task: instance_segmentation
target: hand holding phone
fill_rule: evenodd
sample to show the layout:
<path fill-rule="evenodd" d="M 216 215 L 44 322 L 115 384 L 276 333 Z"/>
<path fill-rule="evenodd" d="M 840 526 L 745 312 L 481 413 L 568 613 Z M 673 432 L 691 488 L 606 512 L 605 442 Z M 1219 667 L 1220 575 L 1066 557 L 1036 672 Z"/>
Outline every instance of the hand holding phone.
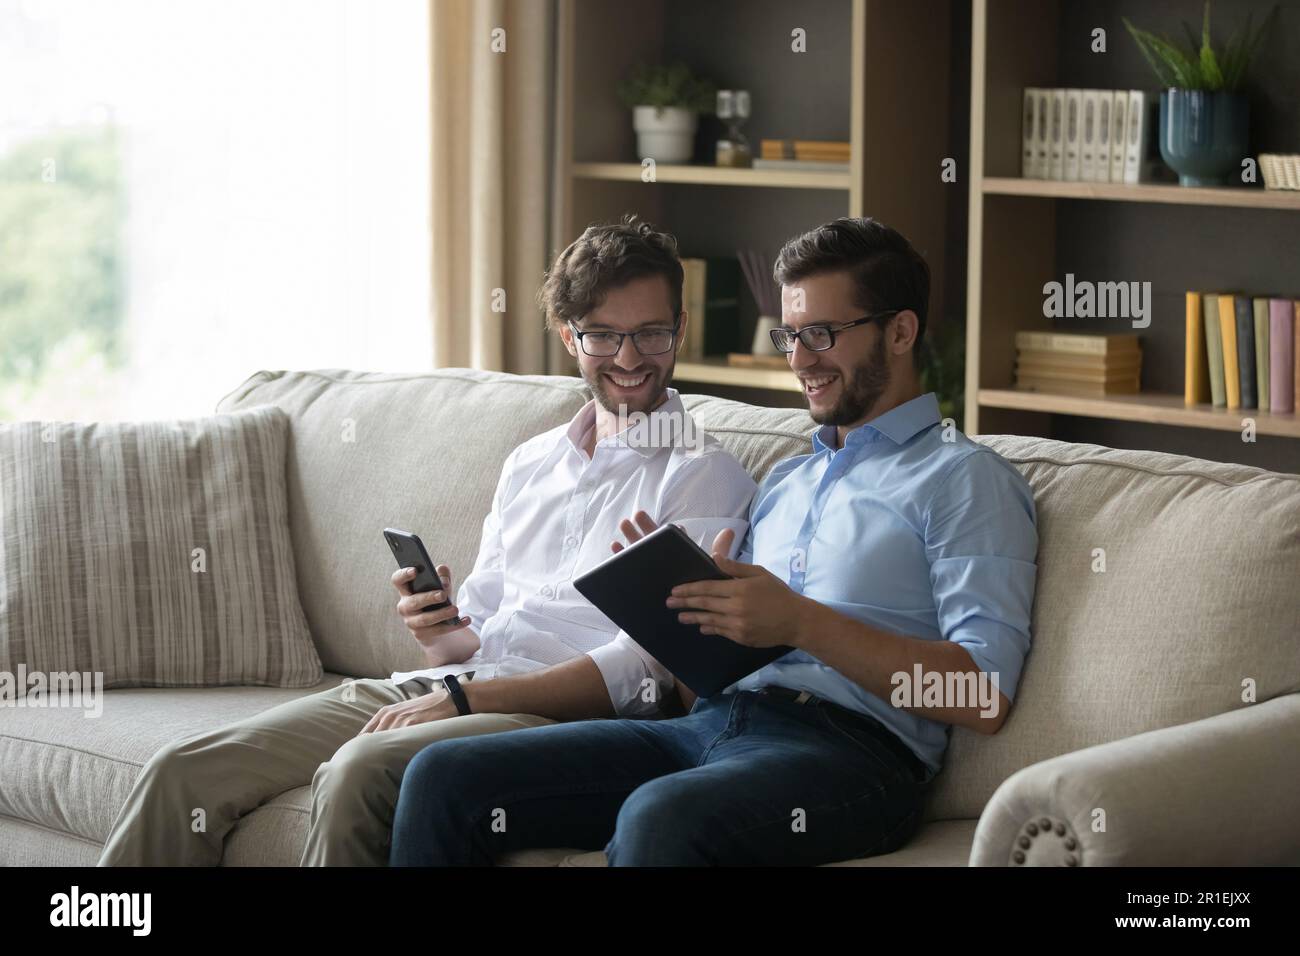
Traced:
<path fill-rule="evenodd" d="M 459 611 L 450 601 L 451 580 L 449 568 L 444 565 L 435 567 L 418 535 L 387 527 L 383 534 L 400 568 L 390 579 L 401 596 L 397 606 L 398 612 L 406 625 L 422 643 L 430 637 L 439 636 L 469 624 L 469 619 L 459 617 Z"/>

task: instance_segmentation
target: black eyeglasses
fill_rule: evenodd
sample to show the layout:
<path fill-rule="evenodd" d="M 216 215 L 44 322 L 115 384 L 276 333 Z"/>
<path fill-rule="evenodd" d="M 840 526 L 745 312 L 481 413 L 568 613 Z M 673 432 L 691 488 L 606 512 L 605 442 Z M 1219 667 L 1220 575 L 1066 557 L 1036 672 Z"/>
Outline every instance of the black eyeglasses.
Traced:
<path fill-rule="evenodd" d="M 609 331 L 581 331 L 571 319 L 569 323 L 573 335 L 577 338 L 584 353 L 593 357 L 611 357 L 618 354 L 625 338 L 631 337 L 638 353 L 644 356 L 662 354 L 672 350 L 679 326 L 680 320 L 674 322 L 671 329 L 645 329 L 632 333 L 625 333 Z"/>
<path fill-rule="evenodd" d="M 834 347 L 836 334 L 851 328 L 894 315 L 903 310 L 889 310 L 860 318 L 834 327 L 828 324 L 810 325 L 796 331 L 784 328 L 777 328 L 770 331 L 770 336 L 775 347 L 782 353 L 791 353 L 794 349 L 794 343 L 797 338 L 806 349 L 813 351 L 824 351 Z"/>

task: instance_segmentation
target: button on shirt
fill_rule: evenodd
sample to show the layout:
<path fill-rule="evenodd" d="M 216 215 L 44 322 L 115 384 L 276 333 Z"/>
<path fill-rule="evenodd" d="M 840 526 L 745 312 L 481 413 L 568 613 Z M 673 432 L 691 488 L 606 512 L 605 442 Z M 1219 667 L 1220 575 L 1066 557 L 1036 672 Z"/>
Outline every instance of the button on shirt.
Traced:
<path fill-rule="evenodd" d="M 756 485 L 738 461 L 690 420 L 675 389 L 667 389 L 668 397 L 639 428 L 634 418 L 629 429 L 596 443 L 591 457 L 582 449 L 596 427 L 596 403 L 590 401 L 570 423 L 527 440 L 510 454 L 502 469 L 490 511 L 484 520 L 477 562 L 458 590 L 455 603 L 478 635 L 481 648 L 465 662 L 391 676 L 398 683 L 416 676 L 434 678 L 473 671 L 476 679 L 523 674 L 588 654 L 598 666 L 619 715 L 651 716 L 673 684 L 671 675 L 573 587 L 573 579 L 610 557 L 610 542 L 623 539 L 618 524 L 643 509 L 660 523 L 675 522 L 707 551 L 718 532 L 730 527 L 739 543 L 748 529 L 747 513 Z"/>
<path fill-rule="evenodd" d="M 918 639 L 954 641 L 966 649 L 982 672 L 997 676 L 997 688 L 1012 701 L 1030 642 L 1030 616 L 1036 577 L 1037 531 L 1033 493 L 1017 470 L 994 452 L 952 429 L 946 442 L 934 393 L 913 399 L 848 432 L 843 448 L 835 449 L 835 428 L 827 425 L 813 435 L 813 453 L 779 462 L 759 488 L 750 511 L 750 532 L 739 560 L 762 565 L 799 593 L 872 627 Z M 805 691 L 878 719 L 918 755 L 933 776 L 940 769 L 949 725 L 910 713 L 871 693 L 805 652 L 794 650 L 728 689 L 751 691 L 770 684 Z"/>

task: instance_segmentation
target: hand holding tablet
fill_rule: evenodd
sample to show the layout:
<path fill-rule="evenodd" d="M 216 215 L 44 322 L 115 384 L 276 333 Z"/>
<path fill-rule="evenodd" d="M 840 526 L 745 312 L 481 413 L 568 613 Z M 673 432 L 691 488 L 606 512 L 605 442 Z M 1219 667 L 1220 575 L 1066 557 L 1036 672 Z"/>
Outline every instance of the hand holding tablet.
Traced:
<path fill-rule="evenodd" d="M 679 610 L 666 605 L 672 590 L 677 585 L 706 580 L 729 580 L 729 576 L 681 528 L 671 524 L 656 528 L 648 516 L 638 515 L 639 530 L 627 520 L 621 528 L 632 543 L 624 547 L 615 543 L 613 556 L 574 581 L 574 587 L 699 697 L 716 693 L 791 650 L 788 646 L 747 647 L 717 634 L 704 634 L 698 625 L 679 622 Z"/>

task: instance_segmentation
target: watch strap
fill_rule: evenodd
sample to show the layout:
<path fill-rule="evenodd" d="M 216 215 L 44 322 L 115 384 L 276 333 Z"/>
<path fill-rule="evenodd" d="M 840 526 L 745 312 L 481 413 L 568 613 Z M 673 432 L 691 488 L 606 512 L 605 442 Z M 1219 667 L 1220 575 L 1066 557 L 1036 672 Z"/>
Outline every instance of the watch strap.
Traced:
<path fill-rule="evenodd" d="M 464 716 L 473 714 L 467 696 L 456 675 L 445 675 L 442 680 L 449 695 L 457 709 L 458 715 Z"/>

